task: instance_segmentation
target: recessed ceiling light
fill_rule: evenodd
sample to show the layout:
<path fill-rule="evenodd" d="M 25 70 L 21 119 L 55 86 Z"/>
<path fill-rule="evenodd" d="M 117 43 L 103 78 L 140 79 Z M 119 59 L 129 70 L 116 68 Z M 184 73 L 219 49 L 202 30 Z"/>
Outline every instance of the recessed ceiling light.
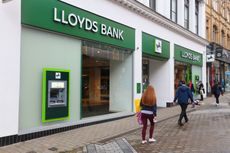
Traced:
<path fill-rule="evenodd" d="M 11 1 L 13 0 L 2 0 L 2 3 L 6 3 Z"/>

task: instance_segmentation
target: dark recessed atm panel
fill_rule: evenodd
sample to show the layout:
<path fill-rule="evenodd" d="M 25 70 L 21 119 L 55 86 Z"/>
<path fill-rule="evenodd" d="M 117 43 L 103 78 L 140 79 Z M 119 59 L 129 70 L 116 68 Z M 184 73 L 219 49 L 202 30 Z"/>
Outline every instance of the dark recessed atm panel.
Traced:
<path fill-rule="evenodd" d="M 42 112 L 42 122 L 48 122 L 57 120 L 61 120 L 68 119 L 69 117 L 69 70 L 47 68 L 46 67 L 43 71 L 43 93 Z"/>

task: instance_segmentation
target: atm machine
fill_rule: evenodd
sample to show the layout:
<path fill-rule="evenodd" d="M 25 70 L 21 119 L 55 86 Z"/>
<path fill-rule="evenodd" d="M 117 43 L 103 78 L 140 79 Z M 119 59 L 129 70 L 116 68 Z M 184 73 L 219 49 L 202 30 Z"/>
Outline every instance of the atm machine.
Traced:
<path fill-rule="evenodd" d="M 42 122 L 48 122 L 52 121 L 68 119 L 69 117 L 69 75 L 70 71 L 68 70 L 60 69 L 44 68 L 43 71 L 43 92 L 42 97 L 43 95 L 42 102 Z"/>

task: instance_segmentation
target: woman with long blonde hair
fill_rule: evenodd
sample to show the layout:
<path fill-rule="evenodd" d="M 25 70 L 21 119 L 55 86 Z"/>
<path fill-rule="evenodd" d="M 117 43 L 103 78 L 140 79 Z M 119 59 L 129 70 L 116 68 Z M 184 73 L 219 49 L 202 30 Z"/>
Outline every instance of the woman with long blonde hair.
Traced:
<path fill-rule="evenodd" d="M 143 124 L 142 131 L 142 144 L 146 143 L 148 141 L 145 139 L 146 135 L 147 125 L 148 121 L 146 120 L 149 120 L 151 124 L 150 123 L 149 138 L 149 143 L 157 141 L 153 138 L 154 123 L 155 125 L 154 120 L 156 116 L 156 108 L 157 110 L 156 101 L 156 96 L 154 88 L 150 85 L 149 85 L 145 91 L 142 96 L 140 105 L 141 107 L 141 115 L 142 113 L 141 119 Z"/>

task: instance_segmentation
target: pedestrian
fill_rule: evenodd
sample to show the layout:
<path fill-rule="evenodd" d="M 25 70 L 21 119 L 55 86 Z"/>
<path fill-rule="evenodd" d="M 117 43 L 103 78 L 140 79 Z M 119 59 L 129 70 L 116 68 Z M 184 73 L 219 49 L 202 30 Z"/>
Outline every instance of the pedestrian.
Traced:
<path fill-rule="evenodd" d="M 188 85 L 188 86 L 190 89 L 193 95 L 195 92 L 194 86 L 191 80 L 190 81 Z"/>
<path fill-rule="evenodd" d="M 191 90 L 186 86 L 184 81 L 182 81 L 182 86 L 181 86 L 177 89 L 175 97 L 173 101 L 175 103 L 177 99 L 179 106 L 180 104 L 181 109 L 181 113 L 179 117 L 178 124 L 179 126 L 183 126 L 182 119 L 184 118 L 186 123 L 187 121 L 188 123 L 188 118 L 186 112 L 186 111 L 188 104 L 188 100 L 190 99 L 192 103 L 194 103 L 193 98 L 193 96 Z"/>
<path fill-rule="evenodd" d="M 190 88 L 192 95 L 193 96 L 194 96 L 195 90 L 194 86 L 192 82 L 192 80 L 190 80 L 188 86 Z M 192 108 L 196 107 L 195 106 L 195 103 L 192 103 Z"/>
<path fill-rule="evenodd" d="M 200 81 L 198 90 L 201 98 L 200 97 L 200 101 L 203 101 L 203 96 L 205 93 L 205 91 L 204 86 L 202 82 L 201 83 Z"/>
<path fill-rule="evenodd" d="M 216 82 L 213 88 L 213 93 L 216 99 L 216 106 L 220 105 L 219 104 L 219 99 L 220 93 L 223 97 L 223 92 L 222 87 L 219 81 L 218 83 Z"/>
<path fill-rule="evenodd" d="M 149 138 L 149 143 L 157 141 L 153 138 L 154 125 L 155 125 L 154 119 L 155 121 L 156 117 L 156 112 L 157 108 L 156 103 L 156 96 L 154 88 L 150 85 L 149 85 L 145 91 L 142 96 L 140 105 L 141 107 L 141 117 L 143 125 L 142 130 L 142 144 L 147 143 L 146 137 L 146 133 L 148 120 L 150 121 Z"/>

